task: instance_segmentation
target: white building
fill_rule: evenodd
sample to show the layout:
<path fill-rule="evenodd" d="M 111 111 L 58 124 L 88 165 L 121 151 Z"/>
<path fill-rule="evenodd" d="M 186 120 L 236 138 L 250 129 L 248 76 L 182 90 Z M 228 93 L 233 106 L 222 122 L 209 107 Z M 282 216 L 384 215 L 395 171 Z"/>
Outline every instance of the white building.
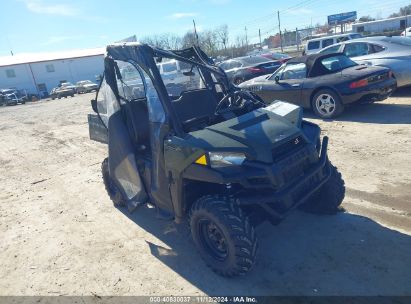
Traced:
<path fill-rule="evenodd" d="M 29 93 L 35 93 L 44 96 L 48 93 L 61 82 L 70 82 L 75 83 L 81 80 L 90 80 L 95 82 L 97 77 L 103 73 L 104 67 L 104 56 L 105 48 L 88 49 L 52 53 L 22 54 L 11 56 L 0 57 L 0 89 L 7 88 L 14 88 L 26 90 Z"/>
<path fill-rule="evenodd" d="M 385 19 L 365 22 L 356 23 L 352 25 L 352 32 L 361 33 L 382 33 L 392 31 L 398 31 L 407 27 L 411 27 L 411 15 L 405 16 Z"/>

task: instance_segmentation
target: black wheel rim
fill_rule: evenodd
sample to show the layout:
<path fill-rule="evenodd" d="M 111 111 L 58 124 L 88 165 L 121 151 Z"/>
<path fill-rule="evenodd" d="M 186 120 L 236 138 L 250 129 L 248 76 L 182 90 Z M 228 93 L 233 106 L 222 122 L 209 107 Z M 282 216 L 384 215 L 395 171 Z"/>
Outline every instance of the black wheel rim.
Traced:
<path fill-rule="evenodd" d="M 226 239 L 220 228 L 212 221 L 208 219 L 201 219 L 198 223 L 198 228 L 200 239 L 202 246 L 206 248 L 208 253 L 215 259 L 221 261 L 225 260 L 228 255 L 228 248 Z"/>

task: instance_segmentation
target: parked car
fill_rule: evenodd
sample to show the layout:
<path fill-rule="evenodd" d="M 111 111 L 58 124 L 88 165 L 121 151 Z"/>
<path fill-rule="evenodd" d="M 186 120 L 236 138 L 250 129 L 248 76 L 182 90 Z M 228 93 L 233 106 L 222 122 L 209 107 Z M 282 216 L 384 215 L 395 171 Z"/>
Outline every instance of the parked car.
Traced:
<path fill-rule="evenodd" d="M 401 36 L 403 36 L 411 38 L 411 27 L 409 27 L 405 29 L 401 34 Z"/>
<path fill-rule="evenodd" d="M 281 66 L 280 62 L 271 60 L 261 56 L 248 56 L 244 57 L 240 57 L 228 60 L 223 62 L 219 64 L 219 67 L 223 69 L 227 75 L 229 80 L 230 81 L 237 85 L 245 81 L 255 77 L 272 73 Z"/>
<path fill-rule="evenodd" d="M 60 99 L 63 97 L 66 98 L 69 96 L 74 97 L 75 92 L 76 90 L 74 86 L 73 87 L 64 85 L 59 85 L 61 86 L 52 89 L 50 93 L 50 96 L 52 100 L 57 99 L 55 98 Z"/>
<path fill-rule="evenodd" d="M 17 101 L 11 98 L 10 98 L 5 94 L 2 92 L 6 90 L 0 90 L 0 106 L 6 106 L 17 105 Z"/>
<path fill-rule="evenodd" d="M 279 62 L 284 63 L 287 61 L 292 58 L 292 57 L 287 54 L 283 53 L 270 52 L 266 52 L 266 53 L 261 54 L 261 56 L 275 61 L 281 61 Z"/>
<path fill-rule="evenodd" d="M 324 54 L 338 52 L 343 53 L 359 64 L 363 64 L 387 67 L 391 69 L 399 87 L 411 85 L 411 39 L 397 36 L 391 37 L 379 36 L 377 37 L 372 37 L 357 39 L 354 41 L 348 41 L 334 45 L 319 52 Z"/>
<path fill-rule="evenodd" d="M 63 87 L 71 89 L 74 89 L 74 91 L 76 90 L 76 86 L 70 82 L 63 82 L 59 84 L 58 87 Z"/>
<path fill-rule="evenodd" d="M 355 39 L 362 38 L 362 35 L 357 33 L 352 33 L 350 34 L 343 34 L 330 36 L 326 36 L 318 38 L 315 38 L 307 41 L 306 45 L 304 48 L 303 55 L 307 55 L 316 53 L 324 48 L 337 43 L 349 40 Z"/>
<path fill-rule="evenodd" d="M 174 60 L 170 60 L 157 64 L 158 69 L 163 79 L 165 85 L 168 91 L 171 95 L 178 96 L 182 92 L 184 88 L 190 88 L 197 87 L 201 82 L 199 73 L 195 73 L 191 71 L 192 65 L 189 64 L 182 61 Z"/>
<path fill-rule="evenodd" d="M 76 93 L 80 94 L 82 93 L 86 93 L 94 91 L 97 91 L 98 87 L 98 85 L 89 80 L 84 80 L 76 83 Z"/>
<path fill-rule="evenodd" d="M 19 103 L 24 105 L 27 99 L 26 95 L 24 95 L 19 91 L 16 89 L 2 89 L 1 91 L 0 89 L 1 100 L 1 104 L 4 105 L 15 105 Z"/>
<path fill-rule="evenodd" d="M 335 53 L 333 54 L 316 54 L 294 58 L 290 60 L 270 76 L 262 76 L 241 84 L 240 87 L 252 91 L 262 98 L 267 104 L 275 100 L 287 101 L 313 110 L 320 118 L 333 118 L 342 113 L 345 105 L 357 102 L 366 102 L 382 100 L 388 97 L 396 89 L 396 82 L 389 68 L 359 65 L 343 54 Z"/>

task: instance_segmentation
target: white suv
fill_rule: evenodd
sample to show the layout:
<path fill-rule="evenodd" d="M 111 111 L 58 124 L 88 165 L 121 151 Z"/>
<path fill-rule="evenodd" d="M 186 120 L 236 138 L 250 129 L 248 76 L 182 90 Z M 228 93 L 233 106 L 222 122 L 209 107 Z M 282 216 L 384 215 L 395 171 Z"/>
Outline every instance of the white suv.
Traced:
<path fill-rule="evenodd" d="M 410 37 L 411 39 L 411 27 L 409 27 L 405 29 L 401 34 L 401 36 L 408 37 Z"/>
<path fill-rule="evenodd" d="M 303 55 L 307 55 L 316 53 L 322 49 L 328 46 L 341 42 L 348 40 L 360 38 L 362 38 L 362 35 L 357 33 L 353 33 L 349 34 L 345 34 L 329 36 L 326 36 L 319 38 L 308 40 L 303 52 Z"/>
<path fill-rule="evenodd" d="M 161 75 L 162 75 L 164 81 L 167 83 L 181 84 L 187 82 L 187 76 L 186 76 L 182 73 L 190 71 L 191 67 L 190 65 L 180 61 L 174 60 L 173 60 L 165 62 L 161 63 L 160 62 L 157 66 Z"/>

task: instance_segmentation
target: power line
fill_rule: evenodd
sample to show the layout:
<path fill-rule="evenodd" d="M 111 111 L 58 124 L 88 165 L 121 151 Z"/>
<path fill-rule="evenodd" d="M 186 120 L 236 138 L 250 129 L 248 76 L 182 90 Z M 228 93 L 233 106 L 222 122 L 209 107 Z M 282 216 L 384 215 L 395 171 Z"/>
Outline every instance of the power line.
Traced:
<path fill-rule="evenodd" d="M 305 0 L 295 5 L 289 7 L 279 12 L 282 13 L 283 13 L 292 9 L 300 8 L 306 5 L 303 5 L 309 3 L 311 4 L 316 1 L 320 1 L 318 0 Z"/>

